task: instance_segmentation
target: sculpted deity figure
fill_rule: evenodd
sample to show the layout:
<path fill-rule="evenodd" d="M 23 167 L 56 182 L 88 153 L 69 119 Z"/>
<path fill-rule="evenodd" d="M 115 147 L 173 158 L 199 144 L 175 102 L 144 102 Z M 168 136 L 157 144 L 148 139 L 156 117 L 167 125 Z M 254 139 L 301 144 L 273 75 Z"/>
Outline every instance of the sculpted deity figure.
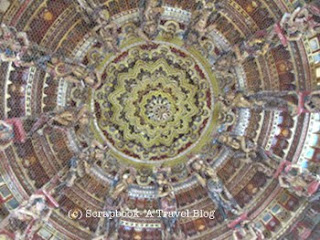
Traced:
<path fill-rule="evenodd" d="M 278 110 L 288 112 L 290 115 L 295 116 L 298 114 L 298 105 L 299 97 L 297 93 L 293 91 L 274 92 L 272 91 L 264 91 L 257 93 L 248 95 L 249 98 L 258 101 L 262 102 L 263 104 L 262 108 L 266 110 Z"/>
<path fill-rule="evenodd" d="M 142 168 L 138 170 L 136 178 L 137 183 L 141 186 L 147 186 L 154 180 L 151 175 L 152 175 L 152 171 L 148 168 Z"/>
<path fill-rule="evenodd" d="M 210 3 L 206 4 L 192 12 L 191 19 L 188 28 L 185 33 L 184 37 L 185 43 L 185 47 L 188 47 L 194 44 L 199 44 L 201 39 L 209 33 L 215 28 L 215 24 L 214 23 L 215 21 L 218 17 L 219 16 L 215 10 L 215 8 L 214 4 Z"/>
<path fill-rule="evenodd" d="M 103 43 L 104 51 L 107 52 L 112 51 L 110 52 L 116 53 L 120 51 L 119 46 L 118 48 L 119 43 L 118 26 L 115 22 L 110 20 L 109 13 L 105 10 L 100 10 L 98 19 L 97 20 L 98 25 L 92 30 L 92 31 L 99 41 Z"/>
<path fill-rule="evenodd" d="M 228 224 L 228 228 L 233 229 L 233 239 L 235 240 L 248 239 L 253 239 L 260 240 L 265 239 L 264 235 L 261 229 L 260 230 L 252 220 L 248 218 L 247 213 L 244 213 L 236 219 Z"/>
<path fill-rule="evenodd" d="M 92 0 L 72 0 L 76 6 L 76 11 L 80 14 L 87 24 L 91 24 L 93 22 L 93 18 L 95 18 L 95 11 L 97 8 L 97 7 L 96 3 Z"/>
<path fill-rule="evenodd" d="M 302 7 L 297 8 L 293 13 L 285 13 L 282 18 L 280 22 L 275 24 L 264 30 L 257 31 L 254 35 L 242 43 L 242 45 L 236 47 L 235 50 L 239 59 L 243 61 L 250 56 L 255 57 L 261 55 L 265 55 L 269 49 L 277 46 L 281 41 L 283 45 L 287 46 L 287 41 L 297 41 L 301 39 L 304 34 L 313 35 L 320 29 L 320 25 L 319 16 L 320 8 L 319 3 L 315 1 L 316 2 L 308 4 L 301 8 Z"/>
<path fill-rule="evenodd" d="M 11 61 L 18 61 L 20 58 L 28 48 L 29 46 L 29 41 L 27 36 L 25 32 L 19 32 L 13 27 L 8 26 L 3 23 L 2 23 L 0 27 L 0 61 L 6 62 Z"/>
<path fill-rule="evenodd" d="M 66 174 L 62 176 L 61 180 L 61 184 L 56 187 L 55 191 L 62 194 L 62 190 L 66 187 L 69 188 L 73 186 L 76 180 L 85 176 L 85 174 L 89 174 L 92 167 L 97 161 L 102 161 L 105 157 L 105 151 L 107 147 L 103 145 L 96 141 L 92 141 L 91 145 L 77 153 L 69 160 L 68 169 Z"/>
<path fill-rule="evenodd" d="M 137 32 L 139 37 L 140 37 L 148 42 L 149 42 L 154 39 L 158 35 L 159 31 L 159 26 L 161 14 L 164 12 L 164 8 L 162 7 L 163 1 L 161 0 L 141 0 L 139 8 L 140 8 L 141 23 L 140 27 Z"/>
<path fill-rule="evenodd" d="M 57 193 L 62 194 L 62 191 L 60 191 L 66 187 L 69 188 L 73 186 L 74 186 L 76 180 L 84 176 L 84 163 L 81 158 L 77 156 L 73 156 L 69 161 L 67 173 L 62 177 L 62 183 L 56 187 L 56 192 L 59 192 Z"/>
<path fill-rule="evenodd" d="M 140 3 L 141 13 L 142 11 L 143 17 L 144 19 L 148 21 L 152 20 L 159 15 L 160 12 L 162 14 L 164 10 L 162 6 L 163 4 L 164 3 L 160 0 L 142 0 Z"/>
<path fill-rule="evenodd" d="M 59 126 L 66 127 L 72 127 L 77 125 L 80 121 L 84 121 L 83 117 L 84 118 L 88 118 L 88 110 L 86 105 L 76 108 L 74 108 L 66 109 L 54 115 L 52 119 L 52 124 Z"/>
<path fill-rule="evenodd" d="M 43 129 L 47 126 L 54 127 L 58 127 L 63 129 L 67 129 L 70 128 L 84 124 L 89 121 L 89 119 L 91 116 L 86 105 L 82 105 L 84 106 L 76 107 L 72 107 L 58 111 L 52 112 L 46 112 L 39 116 L 39 117 L 32 127 L 27 136 L 31 136 L 35 133 L 43 134 Z"/>
<path fill-rule="evenodd" d="M 236 117 L 235 113 L 229 108 L 222 104 L 221 109 L 221 111 L 219 113 L 219 117 L 218 119 L 221 125 L 224 127 L 232 126 L 235 123 Z"/>
<path fill-rule="evenodd" d="M 0 123 L 0 148 L 1 150 L 7 148 L 12 142 L 14 138 L 14 131 L 13 126 L 9 124 L 4 121 L 1 120 Z"/>
<path fill-rule="evenodd" d="M 279 183 L 281 187 L 286 188 L 295 193 L 299 196 L 310 197 L 314 195 L 319 195 L 320 176 L 311 174 L 307 169 L 305 169 L 298 165 L 289 163 L 290 162 L 285 162 L 280 165 L 278 170 L 279 174 L 275 174 L 279 176 L 278 177 Z"/>
<path fill-rule="evenodd" d="M 282 18 L 280 24 L 281 28 L 285 31 L 285 37 L 290 41 L 297 41 L 301 39 L 305 35 L 309 35 L 311 36 L 316 34 L 320 29 L 320 4 L 317 0 L 313 2 L 305 5 L 306 6 L 296 8 L 293 13 L 285 13 Z"/>
<path fill-rule="evenodd" d="M 178 224 L 177 223 L 178 217 L 174 216 L 167 216 L 166 213 L 171 212 L 176 212 L 177 210 L 177 204 L 173 186 L 172 185 L 169 179 L 169 175 L 168 174 L 172 171 L 168 169 L 167 170 L 163 169 L 158 169 L 158 171 L 156 171 L 156 179 L 155 179 L 157 190 L 157 196 L 159 200 L 160 209 L 163 210 L 164 213 L 162 217 L 162 220 L 164 224 L 165 230 L 164 235 L 165 239 L 170 239 L 170 235 L 171 236 L 177 232 L 177 228 Z"/>
<path fill-rule="evenodd" d="M 232 136 L 226 133 L 223 133 L 219 135 L 217 140 L 218 140 L 219 143 L 223 144 L 228 147 L 235 151 L 239 151 L 245 153 L 246 158 L 255 157 L 256 155 L 256 146 L 248 139 L 244 136 L 237 136 L 239 135 Z"/>
<path fill-rule="evenodd" d="M 223 103 L 231 109 L 236 108 L 244 108 L 266 110 L 272 111 L 276 110 L 279 111 L 288 112 L 292 117 L 296 116 L 299 112 L 299 108 L 298 104 L 299 100 L 299 97 L 297 93 L 292 91 L 274 92 L 268 91 L 264 91 L 257 93 L 251 93 L 245 94 L 241 92 L 237 92 L 235 93 L 231 91 L 223 97 L 224 96 L 219 96 L 218 100 Z"/>
<path fill-rule="evenodd" d="M 112 200 L 113 201 L 109 203 L 112 205 L 112 202 L 118 201 L 119 199 L 119 197 L 122 193 L 127 191 L 129 186 L 129 185 L 133 183 L 135 179 L 135 176 L 130 172 L 128 173 L 124 173 L 119 181 L 118 180 L 115 186 L 111 188 L 109 195 Z"/>
<path fill-rule="evenodd" d="M 233 47 L 233 49 L 236 55 L 239 62 L 243 62 L 249 57 L 256 57 L 265 55 L 270 49 L 275 47 L 279 45 L 280 43 L 278 35 L 275 28 L 276 26 L 277 25 L 273 25 L 269 27 L 269 28 L 255 32 L 252 36 L 247 39 L 240 44 Z"/>
<path fill-rule="evenodd" d="M 53 78 L 57 80 L 61 78 L 70 83 L 74 83 L 83 87 L 88 86 L 92 88 L 96 89 L 100 86 L 101 82 L 101 74 L 96 70 L 91 70 L 84 65 L 75 63 L 70 60 L 66 58 L 62 59 L 63 57 L 58 54 L 45 55 L 45 53 L 41 53 L 36 47 L 34 51 L 31 49 L 28 50 L 28 54 L 24 54 L 23 58 L 19 64 L 21 66 L 35 66 L 40 68 L 44 70 L 50 74 Z"/>
<path fill-rule="evenodd" d="M 122 207 L 125 202 L 129 186 L 135 181 L 135 177 L 130 170 L 129 172 L 123 173 L 117 181 L 117 179 L 113 182 L 108 194 L 106 198 L 105 206 L 104 207 L 104 211 L 114 211 L 124 208 Z M 102 239 L 117 239 L 118 234 L 117 229 L 118 231 L 119 219 L 115 217 L 111 219 L 109 218 L 100 218 L 95 234 L 96 238 L 94 238 L 95 240 Z"/>
<path fill-rule="evenodd" d="M 14 210 L 9 220 L 14 229 L 17 225 L 18 227 L 15 232 L 15 239 L 18 240 L 31 239 L 36 231 L 40 229 L 43 224 L 48 221 L 50 217 L 54 207 L 56 207 L 59 205 L 55 201 L 46 191 L 42 190 L 41 192 L 33 194 L 27 202 L 22 203 L 18 209 Z"/>
<path fill-rule="evenodd" d="M 311 202 L 318 200 L 320 197 L 320 193 L 319 189 L 320 179 L 319 175 L 314 174 L 309 171 L 306 167 L 300 164 L 292 164 L 291 162 L 285 160 L 285 161 L 281 162 L 278 168 L 276 173 L 274 174 L 274 178 L 278 178 L 280 186 L 289 190 L 289 191 L 294 193 L 301 197 L 306 197 Z"/>
<path fill-rule="evenodd" d="M 215 170 L 201 160 L 199 161 L 194 160 L 191 164 L 191 168 L 195 173 L 198 180 L 201 185 L 208 190 L 209 196 L 215 204 L 217 208 L 224 220 L 228 219 L 227 212 L 228 210 L 234 214 L 239 215 L 242 210 L 226 187 L 218 176 Z"/>
<path fill-rule="evenodd" d="M 23 53 L 18 60 L 14 61 L 14 64 L 18 67 L 36 67 L 42 70 L 46 71 L 47 69 L 48 64 L 51 60 L 51 59 L 54 54 L 52 53 L 40 46 L 35 44 L 30 44 L 30 45 Z"/>
<path fill-rule="evenodd" d="M 77 75 L 79 71 L 79 75 L 84 73 L 84 67 L 79 65 L 79 64 L 74 63 L 70 60 L 60 54 L 53 54 L 45 64 L 45 69 L 47 73 L 51 75 L 53 79 L 57 79 L 65 77 L 73 74 Z"/>
<path fill-rule="evenodd" d="M 320 112 L 320 90 L 315 90 L 317 91 L 302 91 L 295 93 L 291 93 L 292 95 L 296 95 L 298 100 L 297 103 L 289 103 L 288 105 L 290 106 L 289 111 L 290 109 L 289 113 L 293 116 L 299 115 L 305 113 L 316 113 Z"/>
<path fill-rule="evenodd" d="M 249 98 L 248 96 L 241 92 L 234 92 L 232 91 L 227 94 L 226 93 L 225 97 L 220 96 L 219 99 L 222 102 L 227 106 L 232 109 L 235 108 L 257 108 L 263 106 L 264 103 L 261 101 Z"/>
<path fill-rule="evenodd" d="M 219 58 L 217 60 L 214 64 L 214 71 L 218 74 L 219 74 L 221 79 L 220 83 L 220 87 L 223 91 L 230 90 L 234 87 L 235 87 L 236 81 L 236 72 L 235 68 L 239 63 L 234 54 L 226 54 Z"/>
<path fill-rule="evenodd" d="M 97 70 L 89 71 L 81 66 L 77 66 L 76 68 L 75 66 L 71 74 L 65 76 L 64 79 L 65 80 L 71 83 L 80 84 L 84 87 L 87 86 L 92 87 L 90 88 L 97 89 L 101 84 L 101 72 L 100 74 Z"/>
<path fill-rule="evenodd" d="M 275 24 L 264 30 L 260 30 L 255 33 L 241 44 L 234 47 L 237 57 L 242 63 L 246 58 L 251 57 L 255 57 L 259 56 L 264 55 L 272 48 L 276 47 L 281 43 L 286 47 L 289 41 L 298 41 L 305 35 L 312 36 L 319 32 L 320 28 L 320 5 L 319 1 L 314 1 L 302 7 L 298 7 L 294 12 L 290 13 L 285 13 L 282 18 L 280 22 Z"/>

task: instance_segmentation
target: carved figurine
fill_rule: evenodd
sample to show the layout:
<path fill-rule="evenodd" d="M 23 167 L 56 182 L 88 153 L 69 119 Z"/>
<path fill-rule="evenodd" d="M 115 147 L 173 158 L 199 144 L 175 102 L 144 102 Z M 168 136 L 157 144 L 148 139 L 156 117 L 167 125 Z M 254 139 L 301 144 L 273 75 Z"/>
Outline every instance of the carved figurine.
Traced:
<path fill-rule="evenodd" d="M 125 202 L 127 192 L 129 187 L 134 181 L 135 178 L 131 171 L 123 174 L 119 180 L 115 180 L 109 191 L 108 195 L 105 202 L 104 211 L 115 211 L 123 208 L 122 206 Z M 118 231 L 119 220 L 116 216 L 112 219 L 108 218 L 101 218 L 99 222 L 95 233 L 96 239 L 102 239 L 113 236 L 109 239 L 117 239 Z M 115 229 L 114 231 L 111 229 Z"/>
<path fill-rule="evenodd" d="M 220 83 L 220 88 L 224 91 L 230 90 L 235 87 L 236 83 L 236 73 L 235 68 L 239 63 L 235 56 L 232 54 L 225 54 L 217 60 L 214 64 L 214 71 L 219 74 L 222 80 Z"/>
<path fill-rule="evenodd" d="M 21 67 L 37 67 L 44 71 L 46 71 L 49 63 L 51 61 L 53 54 L 51 53 L 47 53 L 47 51 L 41 47 L 33 44 L 29 46 L 29 47 L 20 57 L 20 59 L 14 62 L 16 66 Z"/>
<path fill-rule="evenodd" d="M 236 108 L 258 108 L 264 105 L 265 104 L 261 101 L 258 101 L 254 99 L 249 98 L 248 96 L 241 92 L 234 92 L 232 91 L 227 93 L 225 97 L 220 96 L 219 99 L 222 102 L 227 106 L 231 108 L 231 109 Z"/>
<path fill-rule="evenodd" d="M 285 37 L 290 41 L 297 41 L 301 39 L 305 35 L 313 36 L 319 31 L 320 27 L 320 23 L 319 19 L 320 13 L 320 5 L 318 1 L 313 2 L 305 5 L 305 6 L 296 8 L 293 13 L 285 13 L 282 18 L 280 24 L 281 28 L 285 31 Z"/>
<path fill-rule="evenodd" d="M 0 61 L 6 62 L 9 61 L 16 61 L 20 59 L 20 58 L 28 48 L 29 46 L 29 41 L 27 36 L 25 32 L 17 32 L 17 31 L 14 27 L 10 27 L 2 23 L 0 27 Z"/>
<path fill-rule="evenodd" d="M 82 119 L 83 118 L 88 118 L 88 110 L 86 105 L 83 105 L 85 106 L 68 108 L 57 112 L 47 114 L 49 115 L 49 121 L 46 123 L 50 125 L 48 126 L 57 127 L 68 128 L 77 126 Z"/>
<path fill-rule="evenodd" d="M 83 169 L 81 169 L 81 167 L 83 168 L 84 167 L 82 163 L 81 165 L 81 159 L 75 156 L 73 156 L 69 161 L 69 168 L 68 172 L 64 181 L 64 185 L 69 188 L 73 186 L 77 178 L 83 177 L 84 173 Z"/>
<path fill-rule="evenodd" d="M 153 180 L 152 176 L 150 175 L 152 175 L 152 171 L 148 168 L 142 168 L 138 170 L 136 178 L 137 183 L 141 186 L 146 186 L 150 185 L 150 184 Z"/>
<path fill-rule="evenodd" d="M 10 217 L 10 221 L 12 225 L 19 226 L 15 233 L 15 239 L 18 240 L 31 239 L 36 231 L 40 229 L 43 224 L 48 221 L 50 217 L 54 207 L 58 207 L 58 203 L 45 191 L 40 192 L 32 195 L 29 200 L 21 205 L 18 209 L 14 210 Z"/>
<path fill-rule="evenodd" d="M 97 20 L 98 25 L 91 31 L 95 34 L 99 41 L 103 43 L 104 51 L 106 52 L 110 52 L 116 53 L 120 51 L 119 47 L 118 46 L 119 42 L 118 41 L 119 38 L 118 33 L 118 26 L 115 22 L 110 20 L 109 13 L 105 10 L 101 10 L 99 13 L 99 17 Z"/>
<path fill-rule="evenodd" d="M 260 240 L 265 239 L 264 235 L 261 229 L 259 229 L 253 221 L 247 217 L 247 213 L 244 213 L 236 219 L 228 224 L 228 228 L 233 229 L 233 239 L 236 240 L 247 239 L 251 239 Z"/>
<path fill-rule="evenodd" d="M 237 215 L 239 215 L 242 210 L 235 200 L 231 194 L 224 185 L 217 175 L 215 170 L 201 160 L 199 161 L 194 160 L 191 164 L 191 169 L 196 172 L 196 176 L 199 182 L 202 186 L 208 190 L 209 196 L 215 204 L 222 217 L 226 220 L 227 218 L 227 210 Z"/>
<path fill-rule="evenodd" d="M 141 22 L 140 29 L 138 29 L 138 36 L 147 41 L 148 42 L 156 38 L 159 32 L 159 26 L 161 14 L 164 12 L 164 8 L 162 6 L 163 3 L 162 0 L 141 0 L 140 3 L 140 10 Z"/>
<path fill-rule="evenodd" d="M 248 95 L 247 97 L 252 100 L 255 101 L 261 102 L 263 106 L 262 108 L 266 110 L 277 110 L 287 112 L 292 116 L 296 116 L 298 113 L 298 105 L 299 97 L 297 93 L 293 91 L 274 92 L 272 91 L 261 91 L 261 92 L 253 94 Z"/>
<path fill-rule="evenodd" d="M 308 170 L 301 167 L 302 166 L 292 164 L 289 162 L 284 162 L 279 166 L 278 173 L 274 176 L 278 177 L 279 183 L 281 187 L 286 188 L 295 193 L 299 196 L 310 197 L 318 192 L 319 188 L 320 180 L 319 176 L 311 174 Z"/>
<path fill-rule="evenodd" d="M 246 158 L 255 157 L 256 155 L 256 146 L 248 139 L 244 136 L 232 136 L 226 133 L 223 133 L 219 135 L 218 139 L 217 139 L 219 143 L 223 144 L 228 147 L 229 147 L 235 151 L 240 151 L 246 154 Z"/>
<path fill-rule="evenodd" d="M 49 59 L 51 60 L 46 63 L 46 72 L 48 72 L 54 79 L 58 79 L 72 74 L 76 74 L 76 72 L 80 69 L 79 65 L 72 62 L 67 59 L 63 58 L 63 56 L 55 54 Z"/>
<path fill-rule="evenodd" d="M 59 128 L 65 131 L 69 128 L 72 128 L 77 126 L 81 126 L 82 123 L 88 122 L 91 117 L 86 105 L 78 107 L 71 107 L 58 111 L 46 112 L 40 115 L 36 120 L 28 134 L 29 138 L 35 133 L 42 135 L 46 127 L 53 128 Z"/>
<path fill-rule="evenodd" d="M 87 24 L 91 24 L 92 23 L 94 18 L 95 18 L 95 9 L 97 8 L 96 3 L 92 0 L 72 0 L 76 6 L 76 11 L 80 14 Z"/>
<path fill-rule="evenodd" d="M 265 55 L 270 49 L 275 47 L 279 45 L 280 44 L 278 35 L 276 31 L 275 30 L 275 26 L 273 25 L 268 28 L 264 30 L 260 30 L 254 33 L 251 37 L 244 41 L 239 45 L 235 45 L 233 48 L 237 57 L 239 62 L 243 62 L 249 57 L 256 57 Z"/>
<path fill-rule="evenodd" d="M 218 100 L 231 109 L 236 108 L 244 108 L 266 110 L 275 110 L 287 112 L 292 116 L 296 116 L 299 112 L 299 107 L 298 105 L 299 97 L 297 93 L 292 91 L 274 92 L 268 91 L 264 91 L 257 93 L 245 94 L 241 92 L 236 92 L 236 94 L 232 91 L 227 93 L 225 97 L 219 96 Z"/>
<path fill-rule="evenodd" d="M 225 128 L 226 127 L 231 126 L 235 123 L 236 119 L 236 114 L 229 108 L 222 104 L 221 105 L 221 111 L 219 113 L 219 117 L 218 119 L 221 126 Z"/>
<path fill-rule="evenodd" d="M 157 195 L 159 199 L 159 201 L 160 209 L 164 211 L 164 216 L 163 214 L 162 218 L 165 228 L 165 239 L 169 239 L 169 235 L 170 237 L 174 233 L 174 229 L 176 226 L 178 218 L 176 217 L 166 216 L 166 212 L 173 212 L 177 211 L 177 204 L 173 186 L 168 178 L 168 172 L 171 170 L 165 171 L 165 169 L 161 169 L 156 172 L 156 177 Z"/>
<path fill-rule="evenodd" d="M 71 83 L 80 84 L 84 87 L 84 86 L 88 86 L 93 89 L 97 89 L 101 84 L 101 75 L 97 70 L 91 71 L 86 70 L 79 66 L 80 67 L 75 67 L 71 74 L 65 76 L 64 79 L 65 80 Z"/>
<path fill-rule="evenodd" d="M 187 29 L 184 36 L 185 43 L 185 47 L 187 48 L 195 44 L 197 45 L 200 44 L 201 39 L 207 35 L 209 33 L 215 28 L 215 24 L 214 23 L 215 21 L 218 17 L 219 16 L 215 10 L 215 9 L 214 5 L 210 3 L 211 4 L 205 4 L 204 7 L 201 7 L 192 12 L 191 20 Z"/>

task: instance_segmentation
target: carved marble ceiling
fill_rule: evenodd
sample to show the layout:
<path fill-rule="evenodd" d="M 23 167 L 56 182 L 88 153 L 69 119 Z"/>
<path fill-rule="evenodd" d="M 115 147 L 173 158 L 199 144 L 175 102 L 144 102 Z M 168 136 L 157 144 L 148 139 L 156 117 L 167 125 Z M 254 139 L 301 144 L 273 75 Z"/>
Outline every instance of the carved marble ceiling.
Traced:
<path fill-rule="evenodd" d="M 1 35 L 0 44 L 0 239 L 111 239 L 131 240 L 178 239 L 320 239 L 319 193 L 320 127 L 319 87 L 320 83 L 320 1 L 287 0 L 218 0 L 214 1 L 174 0 L 153 1 L 125 0 L 0 0 Z M 85 214 L 116 211 L 127 214 L 111 218 Z M 158 210 L 181 213 L 178 217 L 158 216 Z"/>

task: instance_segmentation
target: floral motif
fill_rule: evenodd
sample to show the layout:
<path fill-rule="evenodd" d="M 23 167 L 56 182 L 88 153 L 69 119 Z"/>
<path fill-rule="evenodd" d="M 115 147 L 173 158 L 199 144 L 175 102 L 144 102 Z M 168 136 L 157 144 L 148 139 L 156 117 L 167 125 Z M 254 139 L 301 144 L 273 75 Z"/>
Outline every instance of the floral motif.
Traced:
<path fill-rule="evenodd" d="M 141 161 L 162 160 L 174 157 L 182 153 L 195 144 L 202 134 L 203 130 L 208 123 L 212 111 L 211 100 L 212 96 L 209 82 L 200 68 L 193 59 L 176 48 L 153 45 L 142 45 L 131 49 L 126 53 L 116 59 L 106 67 L 106 77 L 103 85 L 95 94 L 95 104 L 99 113 L 97 117 L 99 126 L 106 138 L 114 147 L 117 151 Z"/>

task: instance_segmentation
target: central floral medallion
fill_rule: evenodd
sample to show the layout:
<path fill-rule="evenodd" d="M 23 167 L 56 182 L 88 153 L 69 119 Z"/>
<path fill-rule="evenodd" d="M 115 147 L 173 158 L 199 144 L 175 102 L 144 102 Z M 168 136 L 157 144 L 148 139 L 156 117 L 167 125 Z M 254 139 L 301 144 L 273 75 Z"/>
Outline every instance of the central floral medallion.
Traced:
<path fill-rule="evenodd" d="M 201 137 L 212 117 L 212 95 L 211 86 L 204 72 L 193 57 L 182 51 L 171 46 L 151 45 L 139 45 L 131 48 L 106 65 L 103 86 L 94 93 L 95 108 L 97 124 L 103 136 L 113 150 L 122 156 L 140 162 L 146 162 L 172 159 L 182 154 L 186 154 L 197 142 Z"/>
<path fill-rule="evenodd" d="M 165 122 L 169 120 L 172 115 L 171 110 L 171 104 L 166 97 L 164 98 L 163 98 L 160 93 L 158 96 L 154 96 L 154 94 L 151 99 L 149 99 L 147 104 L 145 106 L 146 110 L 146 114 L 148 117 L 150 119 L 156 122 Z"/>

